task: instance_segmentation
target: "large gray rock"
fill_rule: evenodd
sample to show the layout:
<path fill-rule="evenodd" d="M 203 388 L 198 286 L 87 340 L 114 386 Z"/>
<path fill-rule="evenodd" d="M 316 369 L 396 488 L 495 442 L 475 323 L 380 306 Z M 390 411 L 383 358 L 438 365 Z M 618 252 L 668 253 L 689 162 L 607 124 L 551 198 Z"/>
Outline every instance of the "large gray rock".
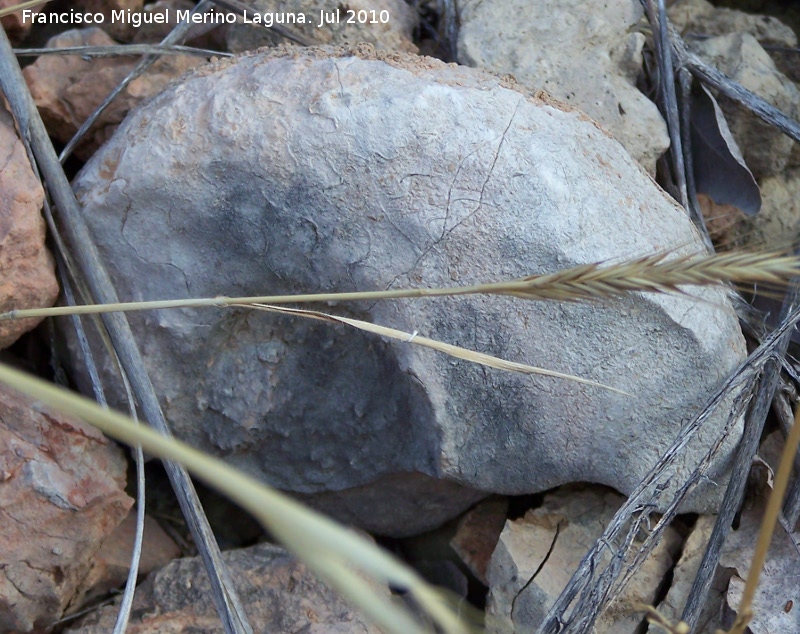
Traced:
<path fill-rule="evenodd" d="M 479 0 L 465 0 L 458 3 L 459 20 L 458 57 L 462 63 L 514 75 L 518 81 L 532 89 L 541 89 L 581 109 L 605 126 L 650 173 L 654 174 L 656 161 L 670 145 L 665 123 L 655 105 L 636 88 L 637 77 L 642 72 L 642 53 L 645 37 L 636 27 L 644 15 L 640 0 L 609 0 L 595 10 L 587 10 L 585 0 L 496 0 L 490 3 Z"/>
<path fill-rule="evenodd" d="M 411 56 L 379 56 L 367 47 L 355 52 L 295 49 L 210 65 L 135 112 L 74 182 L 88 222 L 124 299 L 147 299 L 441 286 L 517 277 L 588 262 L 679 249 L 683 254 L 703 249 L 689 221 L 616 142 L 582 114 L 519 92 L 509 81 L 487 73 Z M 401 535 L 432 528 L 488 492 L 522 495 L 572 481 L 596 481 L 629 493 L 745 352 L 737 321 L 721 290 L 706 290 L 699 297 L 641 296 L 593 305 L 526 301 L 508 297 L 473 297 L 338 304 L 323 309 L 430 336 L 492 354 L 590 378 L 629 392 L 628 396 L 559 379 L 532 377 L 487 369 L 408 344 L 316 322 L 237 309 L 187 309 L 129 315 L 166 413 L 179 436 L 286 490 L 306 494 L 336 515 L 379 532 Z M 722 427 L 724 411 L 703 426 L 669 483 L 676 488 Z M 721 469 L 738 437 L 731 432 L 713 468 Z M 696 509 L 713 505 L 719 486 L 695 498 Z"/>

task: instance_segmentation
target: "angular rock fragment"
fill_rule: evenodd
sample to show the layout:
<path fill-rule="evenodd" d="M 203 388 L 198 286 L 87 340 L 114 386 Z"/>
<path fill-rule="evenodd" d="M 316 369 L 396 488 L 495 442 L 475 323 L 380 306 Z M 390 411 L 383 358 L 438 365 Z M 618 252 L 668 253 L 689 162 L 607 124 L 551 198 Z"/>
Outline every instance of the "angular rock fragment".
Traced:
<path fill-rule="evenodd" d="M 12 116 L 0 105 L 0 313 L 16 309 L 48 307 L 53 304 L 59 291 L 54 272 L 52 259 L 45 246 L 45 222 L 41 215 L 44 193 L 40 183 L 32 171 L 25 149 L 16 132 Z M 0 349 L 8 347 L 24 333 L 37 325 L 40 320 L 27 319 L 0 322 Z"/>
<path fill-rule="evenodd" d="M 753 14 L 725 7 L 717 7 L 706 0 L 682 0 L 681 2 L 673 4 L 668 11 L 668 18 L 689 42 L 710 37 L 738 33 L 749 33 L 762 44 L 792 48 L 797 46 L 797 36 L 792 29 L 777 18 L 770 16 Z"/>
<path fill-rule="evenodd" d="M 92 560 L 90 569 L 78 588 L 76 604 L 82 604 L 107 595 L 110 591 L 123 587 L 127 579 L 130 567 L 131 558 L 136 532 L 136 510 L 134 507 L 116 529 L 110 534 Z M 139 581 L 143 579 L 153 571 L 167 564 L 181 554 L 180 549 L 151 516 L 145 515 L 142 550 L 138 568 Z"/>
<path fill-rule="evenodd" d="M 127 57 L 97 58 L 88 61 L 76 55 L 45 55 L 23 70 L 28 86 L 50 134 L 63 143 L 67 143 L 84 122 L 136 65 L 137 61 Z M 76 156 L 86 159 L 111 136 L 117 125 L 134 105 L 162 90 L 170 81 L 203 62 L 202 58 L 186 55 L 164 55 L 147 72 L 129 84 L 104 112 L 76 149 Z M 91 46 L 109 46 L 117 43 L 97 26 L 85 29 L 69 30 L 48 40 L 48 47 Z"/>
<path fill-rule="evenodd" d="M 656 606 L 659 613 L 669 622 L 674 624 L 679 622 L 713 529 L 716 517 L 712 515 L 700 515 L 685 542 L 679 559 L 674 568 L 671 583 L 666 597 Z M 721 607 L 732 571 L 718 567 L 709 593 L 706 599 L 696 631 L 701 632 L 715 632 L 719 629 L 724 629 Z M 661 634 L 664 629 L 656 625 L 650 625 L 647 631 L 651 634 Z"/>
<path fill-rule="evenodd" d="M 666 125 L 654 104 L 636 88 L 637 77 L 642 72 L 642 51 L 646 37 L 635 28 L 644 14 L 639 0 L 615 0 L 603 3 L 602 10 L 588 11 L 582 0 L 528 2 L 524 0 L 504 0 L 493 2 L 467 0 L 458 4 L 459 17 L 458 56 L 461 63 L 514 75 L 518 81 L 532 89 L 541 89 L 584 111 L 603 125 L 649 173 L 655 174 L 655 162 L 670 145 Z"/>
<path fill-rule="evenodd" d="M 488 569 L 489 589 L 486 626 L 488 634 L 511 634 L 535 631 L 571 577 L 586 552 L 603 531 L 624 499 L 615 493 L 592 489 L 571 491 L 567 489 L 547 496 L 542 507 L 529 511 L 523 519 L 507 522 Z M 604 634 L 626 634 L 636 631 L 644 619 L 638 604 L 652 604 L 658 589 L 672 564 L 672 558 L 678 551 L 680 541 L 676 532 L 668 527 L 658 545 L 619 597 L 598 620 L 595 631 Z"/>
<path fill-rule="evenodd" d="M 106 538 L 125 517 L 133 501 L 124 492 L 126 463 L 119 448 L 90 426 L 43 408 L 26 397 L 0 386 L 0 524 L 3 528 L 3 538 L 0 542 L 0 633 L 42 631 L 67 610 L 91 566 L 92 560 Z"/>
<path fill-rule="evenodd" d="M 123 299 L 157 299 L 451 286 L 515 278 L 575 265 L 677 249 L 682 254 L 701 252 L 701 242 L 683 211 L 662 193 L 618 144 L 581 113 L 521 92 L 513 82 L 488 73 L 411 56 L 381 55 L 364 46 L 356 50 L 289 49 L 208 66 L 160 95 L 128 118 L 115 137 L 87 165 L 74 183 L 88 222 Z M 686 296 L 642 295 L 588 305 L 481 296 L 338 304 L 319 308 L 558 371 L 572 373 L 624 390 L 625 395 L 564 380 L 502 372 L 444 356 L 404 341 L 390 341 L 340 326 L 242 309 L 186 309 L 129 315 L 153 381 L 177 435 L 280 488 L 307 496 L 340 518 L 399 536 L 432 529 L 490 492 L 522 495 L 568 482 L 593 480 L 629 493 L 745 353 L 741 333 L 722 289 L 695 290 L 701 301 Z M 705 422 L 681 455 L 669 484 L 676 490 L 728 423 L 725 406 Z M 712 461 L 710 478 L 720 477 L 740 433 L 734 425 Z M 713 508 L 722 487 L 705 483 L 688 508 Z M 113 384 L 111 364 L 100 369 Z"/>
<path fill-rule="evenodd" d="M 474 508 L 467 512 L 459 522 L 457 531 L 450 543 L 452 547 L 472 573 L 483 583 L 489 585 L 486 575 L 489 562 L 505 523 L 508 510 L 508 499 L 496 497 L 481 502 Z"/>

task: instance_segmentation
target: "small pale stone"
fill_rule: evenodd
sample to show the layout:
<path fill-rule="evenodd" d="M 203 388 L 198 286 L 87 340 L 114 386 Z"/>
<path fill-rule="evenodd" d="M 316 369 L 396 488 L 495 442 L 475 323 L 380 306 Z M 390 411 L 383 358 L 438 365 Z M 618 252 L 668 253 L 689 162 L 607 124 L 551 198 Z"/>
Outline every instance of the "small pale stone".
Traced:
<path fill-rule="evenodd" d="M 603 531 L 625 499 L 614 493 L 597 489 L 571 490 L 567 488 L 547 496 L 542 507 L 529 511 L 522 519 L 507 522 L 489 566 L 489 590 L 486 625 L 487 634 L 520 634 L 535 631 L 547 612 L 564 588 L 586 552 Z M 610 608 L 600 616 L 594 630 L 599 634 L 627 634 L 637 630 L 644 618 L 638 605 L 652 604 L 681 542 L 676 532 L 667 527 L 659 544 Z"/>
<path fill-rule="evenodd" d="M 459 19 L 458 56 L 462 63 L 513 75 L 521 83 L 534 90 L 543 90 L 584 111 L 603 125 L 649 173 L 655 174 L 655 161 L 670 147 L 666 125 L 654 104 L 635 87 L 642 68 L 642 53 L 645 37 L 636 27 L 644 14 L 639 0 L 613 0 L 604 2 L 601 10 L 587 11 L 584 0 L 505 0 L 498 2 L 467 0 L 458 4 Z"/>

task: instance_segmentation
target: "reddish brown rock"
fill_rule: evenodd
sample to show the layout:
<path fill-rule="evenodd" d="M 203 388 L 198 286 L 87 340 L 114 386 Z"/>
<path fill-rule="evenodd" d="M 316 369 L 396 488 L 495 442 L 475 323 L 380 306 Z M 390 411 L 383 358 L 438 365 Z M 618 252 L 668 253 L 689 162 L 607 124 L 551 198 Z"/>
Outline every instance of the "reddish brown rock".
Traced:
<path fill-rule="evenodd" d="M 112 19 L 112 12 L 116 12 L 123 11 L 126 16 L 131 12 L 137 12 L 141 10 L 145 0 L 73 0 L 73 5 L 76 12 L 101 13 L 105 18 L 103 25 L 104 30 L 113 37 L 122 41 L 127 41 L 127 37 L 132 32 L 127 20 Z"/>
<path fill-rule="evenodd" d="M 69 609 L 77 588 L 88 572 L 93 558 L 104 540 L 124 518 L 132 502 L 125 492 L 125 461 L 119 448 L 92 427 L 49 410 L 19 394 L 0 387 L 0 525 L 3 529 L 0 544 L 0 633 L 40 631 L 59 618 Z"/>
<path fill-rule="evenodd" d="M 24 148 L 17 135 L 10 114 L 0 106 L 0 312 L 16 309 L 51 306 L 58 294 L 58 285 L 55 278 L 52 260 L 45 247 L 45 224 L 40 214 L 43 198 L 43 191 L 40 183 L 33 173 Z M 0 322 L 0 349 L 10 346 L 21 334 L 34 327 L 39 320 L 28 320 Z"/>
<path fill-rule="evenodd" d="M 92 599 L 106 594 L 113 589 L 122 587 L 126 582 L 130 565 L 136 529 L 136 510 L 132 509 L 115 531 L 104 541 L 101 548 L 91 562 L 91 569 L 81 584 L 76 596 L 81 597 L 72 603 L 85 603 Z M 138 570 L 140 580 L 153 571 L 165 565 L 182 554 L 180 549 L 152 517 L 145 515 L 143 543 Z"/>
<path fill-rule="evenodd" d="M 484 584 L 488 585 L 486 574 L 489 563 L 505 524 L 508 511 L 508 499 L 503 497 L 493 497 L 479 503 L 472 509 L 466 513 L 460 521 L 456 533 L 450 542 L 451 546 L 471 572 Z"/>
<path fill-rule="evenodd" d="M 19 43 L 30 31 L 33 23 L 29 20 L 23 21 L 23 12 L 20 10 L 0 18 L 0 27 L 4 28 L 8 37 L 13 44 Z M 0 0 L 0 10 L 14 6 L 20 3 L 19 0 Z M 36 14 L 41 11 L 45 6 L 41 5 L 37 7 L 31 7 L 29 10 Z"/>
<path fill-rule="evenodd" d="M 42 56 L 22 72 L 50 134 L 65 144 L 83 123 L 138 62 L 134 58 L 99 58 L 88 61 L 78 56 Z M 131 108 L 141 101 L 161 91 L 170 81 L 203 62 L 202 58 L 185 55 L 169 55 L 161 58 L 146 73 L 130 83 L 107 109 L 76 150 L 76 156 L 87 158 L 108 139 Z M 50 39 L 47 47 L 86 46 L 105 46 L 116 44 L 102 29 L 92 28 L 68 31 Z"/>

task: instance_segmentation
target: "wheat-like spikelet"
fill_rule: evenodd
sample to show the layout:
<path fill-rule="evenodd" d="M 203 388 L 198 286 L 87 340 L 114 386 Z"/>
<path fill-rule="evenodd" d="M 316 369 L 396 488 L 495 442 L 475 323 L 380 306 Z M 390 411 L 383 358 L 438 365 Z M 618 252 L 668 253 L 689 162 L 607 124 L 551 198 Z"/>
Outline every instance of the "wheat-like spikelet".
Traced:
<path fill-rule="evenodd" d="M 786 286 L 794 276 L 800 276 L 800 258 L 778 253 L 754 253 L 732 252 L 705 256 L 686 256 L 667 260 L 665 253 L 620 263 L 606 265 L 596 264 L 581 265 L 550 274 L 534 275 L 510 282 L 484 286 L 484 292 L 508 294 L 528 299 L 570 301 L 588 300 L 613 297 L 633 292 L 678 292 L 683 285 L 712 285 L 724 282 Z"/>
<path fill-rule="evenodd" d="M 633 292 L 681 292 L 682 286 L 705 286 L 728 282 L 736 284 L 762 284 L 775 287 L 786 287 L 794 277 L 800 276 L 800 258 L 780 252 L 732 252 L 713 255 L 685 256 L 669 259 L 669 252 L 618 263 L 597 263 L 581 265 L 552 273 L 532 275 L 509 281 L 442 288 L 413 288 L 372 291 L 243 297 L 223 297 L 149 301 L 100 305 L 58 307 L 39 309 L 15 310 L 0 314 L 0 321 L 34 317 L 38 318 L 72 314 L 86 314 L 123 311 L 194 307 L 222 307 L 234 304 L 294 304 L 316 302 L 332 302 L 471 295 L 479 294 L 510 295 L 530 300 L 581 301 L 618 297 Z"/>

